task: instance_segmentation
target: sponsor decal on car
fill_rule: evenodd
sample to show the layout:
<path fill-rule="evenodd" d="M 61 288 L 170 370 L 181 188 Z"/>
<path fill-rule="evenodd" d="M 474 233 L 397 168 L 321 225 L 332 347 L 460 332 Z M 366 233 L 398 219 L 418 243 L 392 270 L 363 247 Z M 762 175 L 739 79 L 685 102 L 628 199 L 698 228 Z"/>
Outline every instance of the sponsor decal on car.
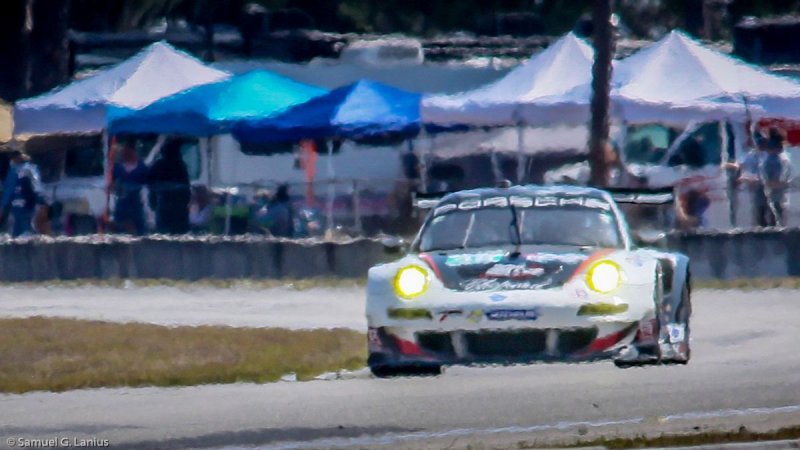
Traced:
<path fill-rule="evenodd" d="M 480 322 L 483 317 L 483 310 L 474 310 L 468 314 L 467 319 L 472 322 L 476 323 Z"/>
<path fill-rule="evenodd" d="M 467 281 L 461 283 L 462 290 L 467 291 L 479 291 L 502 290 L 528 290 L 541 289 L 549 286 L 553 283 L 549 278 L 545 280 L 535 282 L 523 280 L 511 280 L 507 279 L 503 280 L 491 278 L 480 278 Z"/>
<path fill-rule="evenodd" d="M 488 198 L 483 201 L 483 206 L 506 207 L 509 203 L 509 199 L 500 195 L 499 197 L 494 197 Z"/>
<path fill-rule="evenodd" d="M 500 302 L 506 299 L 507 298 L 505 295 L 498 293 L 496 293 L 488 297 L 493 302 Z"/>
<path fill-rule="evenodd" d="M 656 319 L 640 320 L 638 333 L 640 340 L 646 342 L 650 342 L 656 339 Z"/>
<path fill-rule="evenodd" d="M 505 254 L 501 252 L 494 252 L 486 253 L 472 253 L 449 255 L 445 261 L 446 266 L 456 267 L 470 265 L 476 265 L 496 263 L 502 260 Z"/>
<path fill-rule="evenodd" d="M 457 209 L 457 205 L 453 203 L 449 203 L 451 204 L 446 204 L 436 208 L 434 211 L 434 215 L 437 216 L 451 211 Z"/>
<path fill-rule="evenodd" d="M 526 260 L 530 262 L 537 262 L 544 263 L 553 262 L 567 264 L 578 264 L 584 261 L 588 256 L 584 254 L 574 253 L 566 253 L 562 254 L 552 253 L 532 253 L 525 256 Z"/>
<path fill-rule="evenodd" d="M 448 317 L 455 316 L 462 316 L 464 313 L 464 311 L 460 309 L 448 309 L 446 310 L 441 310 L 435 311 L 435 315 L 438 319 L 439 322 L 444 322 Z"/>
<path fill-rule="evenodd" d="M 530 267 L 513 264 L 496 264 L 489 268 L 484 274 L 485 277 L 490 278 L 500 278 L 523 279 L 531 278 L 543 275 L 546 271 L 540 267 Z"/>
<path fill-rule="evenodd" d="M 685 339 L 685 325 L 676 323 L 670 323 L 666 325 L 670 343 L 682 343 Z"/>
<path fill-rule="evenodd" d="M 496 196 L 484 198 L 471 198 L 463 199 L 457 203 L 447 203 L 437 207 L 434 211 L 434 216 L 436 216 L 450 212 L 454 210 L 469 210 L 478 209 L 484 207 L 506 207 L 509 205 L 522 208 L 556 207 L 563 206 L 578 206 L 609 211 L 611 210 L 611 205 L 603 199 L 593 197 L 569 195 L 563 196 L 556 196 L 552 195 L 531 197 L 516 195 L 507 197 L 505 196 Z"/>
<path fill-rule="evenodd" d="M 488 320 L 498 321 L 519 320 L 533 321 L 539 317 L 538 311 L 535 309 L 505 309 L 503 310 L 495 310 L 487 311 L 485 314 Z"/>

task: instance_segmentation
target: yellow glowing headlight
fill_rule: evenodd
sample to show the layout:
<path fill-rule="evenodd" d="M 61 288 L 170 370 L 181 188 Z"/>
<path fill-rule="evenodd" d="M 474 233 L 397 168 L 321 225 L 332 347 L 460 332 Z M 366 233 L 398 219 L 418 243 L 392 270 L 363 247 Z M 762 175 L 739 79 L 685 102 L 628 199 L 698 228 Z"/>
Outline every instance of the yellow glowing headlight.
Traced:
<path fill-rule="evenodd" d="M 394 280 L 394 289 L 398 296 L 404 299 L 411 299 L 420 295 L 426 291 L 428 286 L 429 280 L 428 272 L 421 267 L 414 265 L 401 268 L 396 274 Z"/>
<path fill-rule="evenodd" d="M 604 260 L 598 262 L 591 266 L 587 274 L 587 283 L 590 288 L 595 291 L 604 294 L 609 293 L 617 289 L 621 283 L 621 270 L 618 264 L 612 261 Z"/>

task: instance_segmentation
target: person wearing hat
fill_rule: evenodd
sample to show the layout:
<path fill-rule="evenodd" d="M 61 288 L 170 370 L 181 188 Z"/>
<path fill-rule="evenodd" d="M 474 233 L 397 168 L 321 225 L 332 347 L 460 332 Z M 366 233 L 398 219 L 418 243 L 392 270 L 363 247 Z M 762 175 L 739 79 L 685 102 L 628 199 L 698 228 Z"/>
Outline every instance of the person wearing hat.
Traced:
<path fill-rule="evenodd" d="M 43 202 L 41 193 L 42 191 L 37 168 L 30 162 L 30 158 L 16 149 L 10 152 L 9 157 L 10 165 L 4 184 L 2 200 L 0 200 L 0 223 L 4 223 L 10 213 L 13 220 L 12 236 L 16 237 L 33 233 L 32 223 L 37 205 Z"/>
<path fill-rule="evenodd" d="M 788 204 L 788 191 L 791 174 L 791 166 L 790 161 L 784 150 L 785 136 L 784 132 L 776 127 L 771 127 L 769 132 L 766 144 L 766 154 L 762 160 L 759 169 L 760 174 L 763 184 L 768 207 L 768 226 L 786 226 L 785 213 Z"/>

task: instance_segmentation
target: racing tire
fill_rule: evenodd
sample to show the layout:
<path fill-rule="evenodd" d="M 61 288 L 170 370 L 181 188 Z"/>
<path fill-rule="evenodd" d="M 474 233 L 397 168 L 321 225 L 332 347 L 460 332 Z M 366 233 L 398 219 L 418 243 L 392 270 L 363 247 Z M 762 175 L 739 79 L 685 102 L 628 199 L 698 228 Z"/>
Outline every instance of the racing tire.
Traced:
<path fill-rule="evenodd" d="M 642 367 L 655 364 L 657 363 L 645 362 L 631 361 L 613 360 L 614 364 L 616 368 L 623 369 L 627 369 L 637 367 Z"/>
<path fill-rule="evenodd" d="M 411 377 L 428 377 L 441 375 L 444 372 L 442 366 L 434 364 L 412 364 L 410 365 L 371 365 L 370 369 L 373 375 L 378 378 Z"/>

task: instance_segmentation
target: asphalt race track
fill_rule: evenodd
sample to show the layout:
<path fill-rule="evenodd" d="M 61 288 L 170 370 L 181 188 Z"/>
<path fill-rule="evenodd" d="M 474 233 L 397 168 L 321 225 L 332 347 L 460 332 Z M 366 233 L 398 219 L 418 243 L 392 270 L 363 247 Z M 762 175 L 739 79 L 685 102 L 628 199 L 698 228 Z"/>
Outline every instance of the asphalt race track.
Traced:
<path fill-rule="evenodd" d="M 630 434 L 746 427 L 753 429 L 767 429 L 800 424 L 800 291 L 774 290 L 764 292 L 700 291 L 694 296 L 693 337 L 693 361 L 688 365 L 617 370 L 611 363 L 557 364 L 507 367 L 451 368 L 442 376 L 429 378 L 374 379 L 363 373 L 345 379 L 277 383 L 265 385 L 244 384 L 173 388 L 107 389 L 0 396 L 0 446 L 8 445 L 7 439 L 65 437 L 108 439 L 112 447 L 137 448 L 193 448 L 212 447 L 325 448 L 329 447 L 386 448 L 462 448 L 477 441 L 514 448 L 517 442 L 546 442 L 550 439 L 587 438 L 599 433 Z"/>

